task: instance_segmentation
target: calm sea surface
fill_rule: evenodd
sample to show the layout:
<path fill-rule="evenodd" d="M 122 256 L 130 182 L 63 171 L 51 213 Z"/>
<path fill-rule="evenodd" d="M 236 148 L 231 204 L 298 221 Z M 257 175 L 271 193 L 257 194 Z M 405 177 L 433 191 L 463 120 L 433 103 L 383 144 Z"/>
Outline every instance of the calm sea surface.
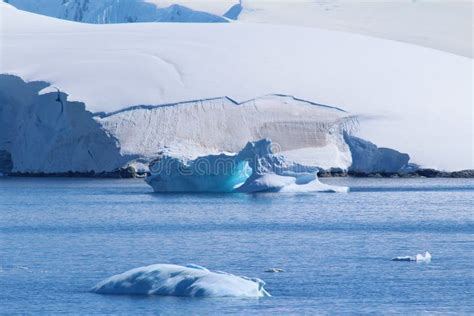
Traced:
<path fill-rule="evenodd" d="M 474 313 L 474 180 L 454 179 L 322 179 L 327 183 L 351 186 L 352 193 L 345 194 L 262 194 L 194 195 L 156 194 L 141 180 L 54 179 L 0 178 L 0 313 L 51 314 L 67 313 L 72 314 L 178 314 L 195 315 L 233 313 L 243 314 L 400 313 Z M 260 299 L 147 297 L 139 296 L 108 296 L 89 293 L 91 287 L 106 277 L 137 267 L 154 263 L 197 264 L 213 269 L 263 279 L 273 297 Z M 390 261 L 391 257 L 415 254 L 430 251 L 434 259 L 428 264 Z M 284 273 L 264 273 L 272 267 L 284 268 Z"/>

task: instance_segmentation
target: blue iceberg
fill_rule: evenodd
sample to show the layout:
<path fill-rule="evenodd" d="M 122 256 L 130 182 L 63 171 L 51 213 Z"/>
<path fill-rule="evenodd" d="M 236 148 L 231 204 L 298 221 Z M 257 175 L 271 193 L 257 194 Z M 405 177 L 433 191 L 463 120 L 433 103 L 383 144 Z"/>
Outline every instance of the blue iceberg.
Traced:
<path fill-rule="evenodd" d="M 226 153 L 215 155 L 209 155 L 191 159 L 169 155 L 162 155 L 150 163 L 151 174 L 146 180 L 148 184 L 152 186 L 155 192 L 242 192 L 246 193 L 261 192 L 347 192 L 348 188 L 322 184 L 317 178 L 318 168 L 311 166 L 307 166 L 286 160 L 283 156 L 273 153 L 271 140 L 263 139 L 255 142 L 250 142 L 237 154 Z"/>

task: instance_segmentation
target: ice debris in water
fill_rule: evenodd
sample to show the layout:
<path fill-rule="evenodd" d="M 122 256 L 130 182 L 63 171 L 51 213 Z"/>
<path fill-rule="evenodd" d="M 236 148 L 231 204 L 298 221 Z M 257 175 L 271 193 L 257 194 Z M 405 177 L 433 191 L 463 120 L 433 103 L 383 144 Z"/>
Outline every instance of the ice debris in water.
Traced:
<path fill-rule="evenodd" d="M 425 252 L 425 254 L 418 254 L 414 256 L 403 256 L 392 258 L 392 261 L 407 261 L 426 262 L 430 262 L 432 257 L 430 253 L 429 252 Z"/>
<path fill-rule="evenodd" d="M 267 270 L 264 272 L 273 273 L 277 273 L 284 272 L 284 270 L 280 268 L 272 268 Z"/>
<path fill-rule="evenodd" d="M 137 268 L 110 277 L 100 282 L 92 288 L 91 292 L 102 294 L 154 295 L 188 297 L 262 297 L 271 296 L 264 288 L 265 282 L 257 278 L 251 278 L 240 276 L 218 271 L 213 272 L 204 267 L 192 264 L 184 266 L 169 264 L 156 264 Z"/>
<path fill-rule="evenodd" d="M 238 154 L 231 154 L 225 153 L 217 155 L 209 155 L 190 160 L 182 157 L 175 157 L 171 155 L 163 155 L 154 160 L 150 165 L 151 175 L 146 180 L 153 188 L 155 192 L 243 192 L 247 193 L 262 192 L 348 192 L 348 188 L 328 185 L 319 182 L 317 175 L 319 169 L 315 167 L 302 165 L 288 160 L 282 156 L 272 152 L 272 142 L 266 138 L 255 142 L 249 142 Z"/>

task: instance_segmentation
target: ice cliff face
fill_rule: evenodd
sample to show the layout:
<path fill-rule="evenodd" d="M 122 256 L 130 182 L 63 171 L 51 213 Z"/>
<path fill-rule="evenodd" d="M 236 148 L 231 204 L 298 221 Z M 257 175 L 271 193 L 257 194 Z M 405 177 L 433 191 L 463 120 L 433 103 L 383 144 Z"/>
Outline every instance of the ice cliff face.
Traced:
<path fill-rule="evenodd" d="M 352 172 L 357 173 L 386 172 L 391 173 L 400 171 L 402 168 L 406 167 L 410 159 L 409 155 L 405 153 L 401 153 L 393 149 L 387 148 L 378 148 L 375 144 L 357 137 L 344 133 L 344 138 L 350 149 L 352 156 L 352 166 L 348 169 Z"/>
<path fill-rule="evenodd" d="M 125 164 L 128 158 L 120 154 L 117 140 L 106 132 L 92 117 L 92 113 L 86 111 L 83 103 L 77 102 L 68 102 L 65 94 L 61 92 L 38 95 L 39 91 L 49 85 L 43 82 L 34 82 L 26 83 L 18 77 L 6 75 L 0 75 L 0 169 L 8 171 L 43 173 L 66 172 L 70 171 L 85 172 L 93 171 L 100 172 L 113 170 Z"/>
<path fill-rule="evenodd" d="M 184 159 L 188 159 L 222 153 L 238 153 L 248 142 L 267 138 L 272 140 L 271 150 L 290 162 L 311 167 L 313 171 L 318 168 L 347 170 L 351 165 L 359 171 L 369 172 L 383 170 L 393 170 L 406 163 L 408 156 L 387 149 L 381 154 L 383 150 L 368 142 L 346 135 L 357 123 L 356 119 L 343 110 L 283 95 L 271 95 L 240 103 L 226 97 L 154 106 L 138 106 L 107 114 L 101 113 L 94 114 L 86 110 L 84 103 L 67 101 L 67 93 L 58 91 L 40 94 L 49 84 L 42 82 L 25 82 L 21 78 L 10 75 L 0 75 L 0 173 L 14 172 L 29 173 L 108 172 L 131 165 L 144 170 L 148 170 L 148 163 L 163 154 Z"/>
<path fill-rule="evenodd" d="M 267 138 L 271 139 L 278 152 L 294 161 L 326 169 L 335 168 L 347 169 L 351 164 L 351 154 L 342 136 L 342 132 L 353 125 L 353 118 L 346 112 L 336 108 L 316 104 L 289 96 L 271 95 L 240 103 L 227 98 L 220 98 L 194 101 L 160 106 L 138 107 L 128 109 L 100 117 L 96 119 L 111 135 L 120 140 L 122 155 L 138 154 L 148 160 L 152 159 L 160 152 L 168 152 L 192 158 L 197 156 L 223 152 L 237 152 L 243 148 L 247 142 Z"/>
<path fill-rule="evenodd" d="M 19 9 L 62 19 L 88 23 L 100 24 L 119 23 L 150 22 L 190 22 L 197 23 L 228 22 L 225 18 L 212 14 L 195 10 L 176 4 L 165 7 L 161 7 L 143 0 L 39 0 L 3 0 Z"/>
<path fill-rule="evenodd" d="M 284 155 L 293 156 L 292 160 L 327 169 L 332 168 L 347 169 L 351 164 L 351 153 L 343 138 L 342 132 L 351 126 L 353 118 L 340 109 L 324 106 L 286 96 L 272 95 L 239 104 L 228 98 L 201 100 L 158 106 L 139 106 L 108 114 L 93 114 L 87 111 L 84 104 L 79 102 L 69 102 L 64 92 L 38 93 L 49 84 L 42 82 L 25 82 L 17 76 L 0 75 L 0 168 L 5 171 L 38 173 L 79 172 L 96 172 L 111 171 L 132 164 L 147 168 L 148 162 L 155 158 L 157 154 L 165 152 L 189 158 L 221 152 L 237 152 L 249 141 L 270 137 L 274 142 L 274 149 Z"/>

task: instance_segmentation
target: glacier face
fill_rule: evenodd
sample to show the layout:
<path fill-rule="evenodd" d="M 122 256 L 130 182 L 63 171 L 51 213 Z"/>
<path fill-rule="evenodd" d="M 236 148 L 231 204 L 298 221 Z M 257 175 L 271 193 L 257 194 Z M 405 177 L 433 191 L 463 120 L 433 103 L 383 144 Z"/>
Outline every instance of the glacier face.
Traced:
<path fill-rule="evenodd" d="M 120 154 L 117 140 L 101 128 L 99 124 L 94 121 L 92 113 L 86 111 L 84 103 L 67 101 L 67 96 L 61 92 L 41 94 L 37 93 L 49 84 L 42 82 L 25 82 L 16 76 L 0 75 L 0 151 L 2 158 L 0 162 L 4 168 L 16 172 L 47 173 L 55 173 L 72 171 L 83 172 L 92 171 L 96 172 L 111 171 L 123 166 L 132 157 L 125 157 Z"/>
<path fill-rule="evenodd" d="M 165 153 L 190 159 L 211 154 L 224 152 L 235 153 L 244 147 L 247 142 L 270 137 L 274 142 L 273 150 L 297 162 L 326 169 L 337 168 L 346 170 L 351 164 L 351 153 L 343 138 L 342 132 L 351 128 L 354 118 L 342 110 L 305 101 L 290 96 L 272 95 L 244 102 L 240 104 L 226 97 L 157 106 L 138 106 L 107 114 L 91 114 L 82 103 L 68 101 L 66 93 L 58 91 L 40 94 L 41 90 L 50 85 L 44 82 L 24 82 L 20 77 L 9 75 L 0 75 L 0 168 L 5 171 L 32 173 L 96 172 L 111 171 L 131 165 L 144 170 L 148 170 L 148 163 L 161 153 Z M 298 152 L 304 149 L 304 155 Z"/>
<path fill-rule="evenodd" d="M 111 172 L 131 165 L 142 171 L 147 171 L 149 162 L 163 155 L 171 157 L 175 167 L 183 166 L 182 162 L 218 154 L 231 157 L 241 150 L 248 142 L 268 138 L 273 140 L 270 150 L 289 163 L 311 168 L 298 175 L 267 173 L 244 187 L 250 191 L 257 191 L 276 186 L 280 191 L 303 190 L 322 190 L 315 173 L 319 169 L 355 170 L 364 172 L 385 171 L 395 171 L 404 164 L 408 156 L 386 148 L 383 155 L 375 145 L 346 134 L 357 126 L 357 120 L 348 113 L 338 108 L 321 105 L 286 95 L 270 95 L 240 103 L 226 97 L 154 106 L 136 106 L 108 114 L 102 113 L 91 114 L 82 102 L 70 102 L 66 93 L 59 91 L 39 94 L 49 84 L 44 82 L 24 82 L 20 77 L 9 75 L 0 75 L 0 173 L 18 172 L 23 173 Z M 252 174 L 252 168 L 244 163 L 248 157 L 237 162 L 233 171 L 237 177 L 214 173 L 207 187 L 202 187 L 203 179 L 198 179 L 192 190 L 231 191 L 246 181 Z M 180 187 L 190 189 L 185 185 L 180 186 L 179 181 L 189 182 L 188 177 L 180 180 L 179 173 L 175 173 L 179 177 L 171 181 Z M 163 190 L 178 190 L 169 186 L 169 180 Z"/>
<path fill-rule="evenodd" d="M 410 157 L 408 154 L 399 152 L 393 149 L 387 148 L 379 148 L 374 144 L 370 142 L 348 134 L 349 133 L 344 133 L 344 139 L 348 145 L 352 155 L 352 164 L 348 170 L 355 173 L 367 173 L 376 172 L 393 173 L 398 172 L 405 167 L 407 167 Z"/>
<path fill-rule="evenodd" d="M 19 9 L 31 12 L 62 19 L 80 22 L 99 24 L 120 23 L 149 22 L 188 22 L 199 23 L 228 22 L 225 18 L 205 12 L 193 10 L 184 6 L 176 4 L 161 8 L 156 5 L 143 0 L 36 0 L 4 0 Z"/>
<path fill-rule="evenodd" d="M 138 154 L 148 160 L 153 159 L 160 151 L 191 158 L 214 153 L 227 152 L 235 153 L 241 150 L 247 142 L 267 138 L 271 139 L 275 147 L 274 150 L 285 156 L 291 157 L 293 161 L 326 169 L 336 168 L 347 169 L 351 164 L 351 153 L 342 136 L 342 132 L 353 124 L 353 119 L 350 114 L 340 109 L 317 104 L 289 96 L 279 95 L 271 95 L 239 103 L 226 97 L 158 106 L 150 106 L 134 107 L 96 118 L 103 128 L 120 141 L 121 154 L 126 155 Z"/>

